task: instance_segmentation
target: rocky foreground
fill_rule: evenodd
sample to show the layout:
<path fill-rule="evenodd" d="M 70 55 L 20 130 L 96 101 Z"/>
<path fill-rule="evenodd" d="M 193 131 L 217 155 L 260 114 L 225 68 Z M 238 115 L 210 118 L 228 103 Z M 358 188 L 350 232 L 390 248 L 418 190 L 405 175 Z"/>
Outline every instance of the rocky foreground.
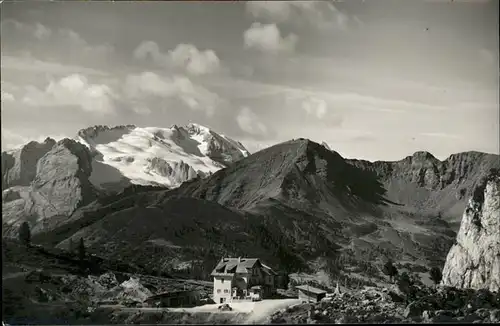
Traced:
<path fill-rule="evenodd" d="M 395 288 L 385 288 L 365 287 L 365 289 L 357 291 L 350 291 L 325 298 L 320 303 L 306 303 L 293 306 L 275 313 L 271 316 L 268 322 L 273 324 L 326 323 L 436 323 L 446 322 L 467 323 L 500 323 L 500 293 L 486 290 L 475 290 L 457 289 L 449 287 L 427 288 L 422 288 L 417 291 L 413 300 L 409 302 L 402 293 Z"/>

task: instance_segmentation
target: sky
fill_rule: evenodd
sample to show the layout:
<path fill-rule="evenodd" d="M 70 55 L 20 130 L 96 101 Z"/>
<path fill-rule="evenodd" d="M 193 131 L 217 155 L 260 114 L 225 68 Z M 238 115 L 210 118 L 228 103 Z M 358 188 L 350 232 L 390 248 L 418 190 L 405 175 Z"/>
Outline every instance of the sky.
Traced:
<path fill-rule="evenodd" d="M 499 154 L 499 74 L 498 1 L 494 0 L 410 0 L 350 0 L 346 1 L 166 2 L 143 2 L 41 1 L 5 2 L 1 3 L 1 150 L 50 136 L 55 138 L 74 137 L 80 129 L 95 125 L 124 125 L 166 127 L 198 123 L 240 141 L 252 152 L 290 139 L 307 138 L 320 143 L 324 142 L 345 157 L 372 160 L 399 160 L 417 151 L 428 151 L 443 160 L 452 153 L 473 150 Z"/>

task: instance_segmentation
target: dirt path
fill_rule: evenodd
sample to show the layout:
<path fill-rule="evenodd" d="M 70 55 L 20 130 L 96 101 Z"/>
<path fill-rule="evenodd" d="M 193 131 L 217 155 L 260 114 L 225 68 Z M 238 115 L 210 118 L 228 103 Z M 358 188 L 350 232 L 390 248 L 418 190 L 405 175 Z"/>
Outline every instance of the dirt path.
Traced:
<path fill-rule="evenodd" d="M 278 300 L 265 300 L 257 302 L 243 302 L 229 304 L 234 309 L 231 311 L 220 311 L 218 308 L 219 304 L 214 304 L 188 308 L 145 308 L 127 307 L 112 305 L 103 305 L 102 308 L 113 308 L 118 309 L 123 312 L 134 313 L 138 311 L 149 312 L 158 312 L 167 311 L 177 313 L 205 314 L 222 316 L 223 315 L 232 316 L 230 318 L 243 324 L 263 324 L 267 322 L 269 318 L 274 312 L 302 302 L 298 299 L 282 299 Z"/>
<path fill-rule="evenodd" d="M 283 299 L 281 300 L 266 300 L 260 301 L 255 303 L 254 307 L 249 317 L 245 322 L 245 324 L 262 324 L 267 323 L 267 319 L 275 312 L 293 305 L 297 304 L 302 301 L 298 299 Z"/>

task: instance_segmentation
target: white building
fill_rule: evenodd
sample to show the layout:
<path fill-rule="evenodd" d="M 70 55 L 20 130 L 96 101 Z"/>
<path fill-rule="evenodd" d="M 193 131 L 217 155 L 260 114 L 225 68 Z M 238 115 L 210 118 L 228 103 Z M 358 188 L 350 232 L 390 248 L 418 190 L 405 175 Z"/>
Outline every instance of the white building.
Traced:
<path fill-rule="evenodd" d="M 216 303 L 224 303 L 231 302 L 235 300 L 258 300 L 269 296 L 275 293 L 276 273 L 269 267 L 265 265 L 257 258 L 243 258 L 222 258 L 211 274 L 214 278 L 214 283 L 213 298 Z"/>

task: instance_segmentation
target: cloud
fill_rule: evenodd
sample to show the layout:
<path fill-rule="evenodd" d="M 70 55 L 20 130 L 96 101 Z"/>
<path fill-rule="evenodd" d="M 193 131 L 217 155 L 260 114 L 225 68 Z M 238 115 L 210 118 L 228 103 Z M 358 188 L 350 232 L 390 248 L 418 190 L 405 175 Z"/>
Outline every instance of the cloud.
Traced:
<path fill-rule="evenodd" d="M 131 98 L 137 100 L 149 96 L 153 96 L 165 98 L 174 98 L 179 100 L 193 110 L 205 111 L 208 116 L 212 116 L 222 100 L 218 95 L 199 85 L 194 84 L 189 78 L 183 76 L 165 77 L 159 75 L 152 72 L 144 72 L 138 75 L 128 75 L 125 86 L 125 94 Z"/>
<path fill-rule="evenodd" d="M 420 135 L 425 137 L 442 138 L 459 139 L 463 138 L 462 137 L 455 135 L 446 133 L 438 132 L 427 132 L 425 133 L 420 133 Z"/>
<path fill-rule="evenodd" d="M 36 73 L 46 73 L 62 75 L 67 75 L 75 73 L 90 75 L 99 75 L 103 76 L 108 74 L 101 71 L 94 69 L 80 66 L 63 64 L 35 59 L 28 53 L 27 55 L 21 56 L 2 55 L 0 63 L 2 70 L 6 69 L 10 70 L 25 71 Z"/>
<path fill-rule="evenodd" d="M 8 43 L 12 39 L 17 43 L 18 40 L 22 40 L 31 46 L 33 42 L 38 42 L 39 45 L 43 45 L 47 49 L 47 53 L 54 49 L 59 51 L 50 53 L 62 59 L 69 59 L 74 60 L 75 58 L 88 59 L 91 61 L 100 61 L 108 59 L 114 54 L 114 47 L 109 44 L 94 45 L 90 44 L 85 40 L 76 32 L 70 29 L 61 29 L 53 30 L 40 23 L 29 24 L 10 19 L 1 22 L 2 36 Z"/>
<path fill-rule="evenodd" d="M 257 22 L 252 24 L 250 28 L 244 32 L 244 42 L 246 48 L 252 48 L 262 52 L 265 52 L 273 54 L 284 53 L 290 53 L 294 52 L 298 39 L 297 35 L 290 33 L 287 37 L 282 37 L 280 32 L 276 24 L 262 24 Z"/>
<path fill-rule="evenodd" d="M 139 104 L 140 105 L 134 106 L 133 105 L 132 110 L 136 113 L 140 115 L 148 115 L 152 113 L 152 111 L 147 106 Z"/>
<path fill-rule="evenodd" d="M 80 74 L 73 74 L 55 81 L 51 81 L 47 87 L 42 91 L 32 86 L 26 88 L 27 92 L 23 100 L 26 105 L 38 107 L 53 106 L 72 106 L 79 107 L 83 110 L 88 112 L 100 114 L 109 114 L 115 111 L 114 103 L 115 95 L 109 86 L 101 84 L 91 84 L 86 77 Z"/>
<path fill-rule="evenodd" d="M 257 116 L 251 109 L 247 107 L 243 107 L 236 118 L 237 123 L 241 130 L 253 135 L 263 135 L 267 133 L 267 128 L 264 123 L 261 122 Z"/>
<path fill-rule="evenodd" d="M 15 101 L 15 99 L 14 95 L 8 92 L 2 90 L 1 93 L 1 101 L 2 103 L 7 102 L 11 102 Z"/>
<path fill-rule="evenodd" d="M 340 11 L 329 1 L 247 1 L 246 6 L 247 12 L 256 18 L 262 19 L 268 22 L 282 23 L 289 22 L 296 24 L 306 24 L 318 29 L 329 29 L 333 28 L 340 29 L 346 29 L 351 19 L 348 15 Z M 356 20 L 359 25 L 359 17 Z"/>
<path fill-rule="evenodd" d="M 158 65 L 169 68 L 172 67 L 182 69 L 193 75 L 202 75 L 214 73 L 220 70 L 221 65 L 220 60 L 214 51 L 209 49 L 201 51 L 191 44 L 178 44 L 175 49 L 171 50 L 167 53 L 162 53 L 157 43 L 150 41 L 145 41 L 136 48 L 134 52 L 134 58 L 141 60 L 146 60 L 150 58 Z"/>
<path fill-rule="evenodd" d="M 98 45 L 91 45 L 86 42 L 79 34 L 72 30 L 68 29 L 59 29 L 55 35 L 59 42 L 63 44 L 67 44 L 72 52 L 81 56 L 85 57 L 89 57 L 97 59 L 103 59 L 108 58 L 112 56 L 114 52 L 114 47 L 108 44 Z"/>
<path fill-rule="evenodd" d="M 35 28 L 34 35 L 37 39 L 42 40 L 49 38 L 52 34 L 52 32 L 50 29 L 39 23 L 36 23 Z"/>
<path fill-rule="evenodd" d="M 188 44 L 179 44 L 175 49 L 169 52 L 172 61 L 174 65 L 185 68 L 190 73 L 194 75 L 199 75 L 212 73 L 218 70 L 220 66 L 220 61 L 214 51 L 212 50 L 199 51 L 195 46 Z"/>
<path fill-rule="evenodd" d="M 327 112 L 327 105 L 326 101 L 318 98 L 312 97 L 308 97 L 308 98 L 302 101 L 302 107 L 308 114 L 313 115 L 319 119 L 324 118 Z"/>
<path fill-rule="evenodd" d="M 152 41 L 144 41 L 135 49 L 133 55 L 136 59 L 141 60 L 146 60 L 151 59 L 157 64 L 161 66 L 168 64 L 168 55 L 162 53 L 159 48 L 158 44 Z"/>

